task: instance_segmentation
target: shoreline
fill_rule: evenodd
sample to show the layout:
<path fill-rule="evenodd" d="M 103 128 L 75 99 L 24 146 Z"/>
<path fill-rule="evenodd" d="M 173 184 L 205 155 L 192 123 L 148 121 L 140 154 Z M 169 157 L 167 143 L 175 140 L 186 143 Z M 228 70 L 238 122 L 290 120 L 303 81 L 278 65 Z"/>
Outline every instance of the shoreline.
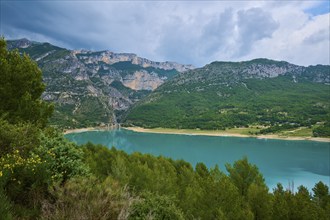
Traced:
<path fill-rule="evenodd" d="M 158 128 L 150 129 L 139 127 L 122 127 L 122 129 L 143 133 L 169 134 L 186 135 L 212 136 L 223 137 L 237 137 L 246 138 L 269 139 L 284 140 L 293 141 L 297 141 L 301 140 L 310 141 L 325 142 L 330 143 L 330 138 L 314 137 L 300 137 L 280 136 L 275 134 L 263 135 L 249 135 L 236 133 L 232 133 L 224 131 L 201 130 L 185 129 L 172 129 Z M 101 131 L 112 130 L 115 128 L 101 127 L 89 127 L 85 128 L 71 129 L 64 130 L 64 134 L 78 133 L 92 131 Z"/>
<path fill-rule="evenodd" d="M 254 138 L 261 139 L 269 139 L 286 140 L 293 141 L 304 140 L 311 141 L 326 142 L 330 143 L 330 138 L 314 137 L 298 137 L 280 136 L 275 134 L 263 135 L 248 135 L 236 133 L 232 133 L 224 131 L 210 131 L 202 130 L 174 129 L 165 129 L 159 128 L 153 129 L 149 129 L 138 127 L 123 127 L 123 129 L 130 130 L 135 132 L 148 133 L 169 134 L 193 135 L 207 136 L 228 137 Z"/>
<path fill-rule="evenodd" d="M 91 131 L 99 131 L 112 130 L 112 128 L 102 127 L 88 127 L 86 128 L 69 129 L 66 129 L 62 132 L 66 135 L 67 134 L 75 133 L 79 133 Z"/>

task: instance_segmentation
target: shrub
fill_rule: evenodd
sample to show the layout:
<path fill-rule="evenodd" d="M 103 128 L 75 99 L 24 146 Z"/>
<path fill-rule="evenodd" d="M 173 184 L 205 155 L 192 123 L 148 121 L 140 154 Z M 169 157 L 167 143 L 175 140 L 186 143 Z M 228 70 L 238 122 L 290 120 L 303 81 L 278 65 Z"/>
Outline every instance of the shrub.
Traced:
<path fill-rule="evenodd" d="M 50 180 L 50 176 L 47 170 L 46 162 L 41 159 L 40 156 L 32 152 L 27 156 L 22 155 L 19 150 L 15 150 L 13 153 L 7 154 L 0 158 L 0 191 L 3 191 L 3 195 L 7 198 L 8 201 L 13 203 L 16 216 L 29 216 L 33 218 L 37 217 L 40 205 L 40 201 L 46 197 Z"/>
<path fill-rule="evenodd" d="M 74 220 L 87 219 L 126 219 L 128 215 L 128 210 L 134 199 L 129 193 L 126 188 L 118 187 L 120 186 L 109 178 L 102 182 L 94 177 L 87 178 L 77 178 L 67 181 L 63 187 L 59 186 L 54 188 L 54 189 L 51 193 L 57 200 L 53 203 L 44 200 L 41 217 L 43 219 L 70 219 Z"/>
<path fill-rule="evenodd" d="M 47 160 L 47 165 L 52 177 L 52 180 L 61 182 L 62 184 L 69 179 L 76 176 L 85 176 L 89 174 L 88 166 L 83 163 L 83 151 L 75 143 L 71 142 L 64 138 L 63 134 L 53 129 L 48 129 L 48 130 L 40 134 L 40 146 L 35 150 L 46 162 Z"/>
<path fill-rule="evenodd" d="M 153 219 L 174 220 L 179 220 L 184 219 L 183 213 L 175 204 L 172 198 L 164 195 L 160 195 L 149 193 L 144 193 L 142 200 L 136 200 L 131 207 L 130 212 L 128 219 L 133 220 Z"/>

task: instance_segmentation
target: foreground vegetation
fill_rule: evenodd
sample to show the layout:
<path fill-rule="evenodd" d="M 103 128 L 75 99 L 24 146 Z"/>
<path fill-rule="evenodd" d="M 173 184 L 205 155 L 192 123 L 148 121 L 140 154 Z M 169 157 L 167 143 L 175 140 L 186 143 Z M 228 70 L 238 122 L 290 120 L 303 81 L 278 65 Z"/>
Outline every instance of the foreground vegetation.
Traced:
<path fill-rule="evenodd" d="M 65 139 L 63 135 L 46 124 L 51 114 L 52 106 L 39 99 L 43 89 L 40 76 L 41 72 L 28 57 L 21 57 L 18 52 L 7 52 L 4 40 L 0 40 L 0 71 L 1 75 L 0 88 L 1 103 L 0 110 L 0 219 L 173 219 L 328 219 L 330 211 L 330 198 L 328 186 L 321 182 L 316 184 L 311 193 L 301 185 L 296 192 L 292 189 L 285 189 L 280 183 L 271 193 L 267 187 L 263 177 L 256 166 L 249 163 L 247 157 L 232 164 L 226 164 L 227 174 L 223 173 L 216 167 L 209 169 L 201 162 L 194 168 L 187 162 L 136 153 L 130 155 L 124 152 L 89 143 L 83 146 L 79 146 Z M 39 88 L 36 92 L 30 88 Z"/>
<path fill-rule="evenodd" d="M 247 158 L 237 161 L 232 165 L 226 164 L 228 174 L 223 173 L 216 167 L 209 169 L 202 163 L 197 164 L 195 168 L 185 161 L 180 160 L 176 161 L 162 157 L 157 157 L 135 153 L 130 155 L 124 152 L 98 145 L 88 144 L 79 147 L 68 141 L 59 133 L 49 128 L 37 131 L 35 135 L 36 139 L 32 140 L 23 135 L 17 136 L 23 131 L 33 133 L 34 129 L 26 125 L 10 125 L 2 120 L 1 127 L 1 146 L 10 146 L 6 153 L 1 152 L 0 163 L 0 204 L 0 216 L 4 219 L 162 219 L 328 219 L 328 214 L 330 210 L 330 196 L 328 186 L 320 182 L 316 184 L 311 193 L 303 186 L 298 187 L 297 192 L 292 189 L 285 189 L 280 183 L 271 193 L 267 187 L 264 179 L 256 166 L 249 163 Z M 17 147 L 18 142 L 23 143 Z M 3 132 L 6 128 L 7 134 Z"/>

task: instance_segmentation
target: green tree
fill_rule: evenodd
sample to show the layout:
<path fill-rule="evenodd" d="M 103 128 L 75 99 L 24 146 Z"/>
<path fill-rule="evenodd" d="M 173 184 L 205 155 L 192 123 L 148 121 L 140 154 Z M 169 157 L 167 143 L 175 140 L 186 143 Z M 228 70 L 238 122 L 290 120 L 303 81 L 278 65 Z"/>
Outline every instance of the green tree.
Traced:
<path fill-rule="evenodd" d="M 81 147 L 83 149 L 84 153 L 84 162 L 89 166 L 91 173 L 92 173 L 96 176 L 101 179 L 105 179 L 108 177 L 107 176 L 111 175 L 115 178 L 117 178 L 117 174 L 118 172 L 118 176 L 121 169 L 113 165 L 116 163 L 116 158 L 119 157 L 119 152 L 113 147 L 112 149 L 108 149 L 107 147 L 100 145 L 95 145 L 89 142 Z M 128 182 L 124 182 L 125 185 Z"/>
<path fill-rule="evenodd" d="M 196 174 L 201 178 L 208 178 L 209 174 L 209 173 L 208 169 L 204 163 L 197 163 L 196 166 Z"/>
<path fill-rule="evenodd" d="M 253 219 L 253 214 L 248 210 L 244 206 L 242 197 L 239 193 L 237 188 L 232 182 L 228 176 L 222 173 L 220 173 L 215 169 L 211 171 L 214 179 L 212 186 L 212 191 L 206 196 L 210 197 L 217 212 L 215 219 L 229 219 L 233 220 L 240 219 Z M 206 187 L 209 188 L 209 186 Z"/>
<path fill-rule="evenodd" d="M 302 220 L 306 219 L 324 219 L 321 214 L 321 209 L 318 207 L 312 202 L 310 193 L 307 188 L 303 186 L 298 186 L 298 191 L 295 195 L 295 202 L 292 208 L 293 210 L 293 214 L 292 219 Z"/>
<path fill-rule="evenodd" d="M 21 121 L 34 123 L 41 126 L 45 126 L 53 110 L 53 105 L 52 105 L 41 100 L 41 95 L 45 89 L 45 86 L 42 81 L 42 73 L 35 62 L 34 62 L 26 55 L 21 56 L 17 50 L 9 51 L 7 49 L 5 40 L 2 38 L 0 41 L 0 95 L 0 116 L 12 123 L 16 123 Z"/>
<path fill-rule="evenodd" d="M 271 208 L 272 210 L 271 201 L 271 196 L 269 195 L 267 187 L 258 185 L 254 183 L 252 183 L 249 188 L 248 191 L 247 198 L 248 196 L 248 202 L 252 212 L 254 215 L 254 219 L 257 220 L 262 220 L 271 219 Z"/>
<path fill-rule="evenodd" d="M 291 192 L 287 191 L 285 191 L 282 185 L 283 184 L 278 183 L 276 188 L 274 189 L 273 194 L 273 219 L 276 220 L 287 220 L 289 219 L 290 209 L 287 197 L 287 194 L 291 194 Z"/>
<path fill-rule="evenodd" d="M 177 207 L 173 201 L 173 198 L 166 196 L 161 196 L 156 194 L 148 193 L 144 193 L 142 200 L 137 200 L 132 204 L 130 214 L 128 219 L 137 220 L 152 219 L 175 220 L 183 220 L 184 218 L 183 212 Z"/>
<path fill-rule="evenodd" d="M 256 165 L 253 165 L 249 163 L 247 158 L 245 157 L 241 160 L 239 160 L 235 162 L 232 167 L 230 164 L 226 164 L 226 168 L 229 173 L 230 178 L 234 184 L 238 189 L 240 193 L 243 197 L 246 197 L 249 188 L 252 183 L 253 183 L 259 186 L 263 186 L 266 187 L 264 179 L 262 175 Z"/>
<path fill-rule="evenodd" d="M 319 182 L 318 182 L 312 190 L 313 192 L 313 200 L 321 207 L 325 209 L 329 204 L 330 206 L 330 198 L 329 191 L 329 187 L 326 185 L 321 181 Z"/>

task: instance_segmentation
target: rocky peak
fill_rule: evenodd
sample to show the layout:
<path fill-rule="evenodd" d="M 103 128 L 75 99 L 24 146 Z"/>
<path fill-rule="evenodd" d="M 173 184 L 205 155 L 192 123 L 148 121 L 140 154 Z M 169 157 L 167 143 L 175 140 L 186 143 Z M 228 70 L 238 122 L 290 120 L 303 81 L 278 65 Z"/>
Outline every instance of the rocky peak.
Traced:
<path fill-rule="evenodd" d="M 238 79 L 247 78 L 273 78 L 284 75 L 293 75 L 297 78 L 301 77 L 306 78 L 307 76 L 309 80 L 316 82 L 330 82 L 329 79 L 329 66 L 325 65 L 310 66 L 308 67 L 300 66 L 283 61 L 278 61 L 261 58 L 249 61 L 237 62 L 219 62 L 217 61 L 207 65 L 200 70 L 207 71 L 211 71 L 219 77 L 224 76 L 230 76 Z"/>
<path fill-rule="evenodd" d="M 10 41 L 8 41 L 8 48 L 9 50 L 17 48 L 26 48 L 32 45 L 32 42 L 25 38 L 22 38 L 22 39 Z"/>
<path fill-rule="evenodd" d="M 330 83 L 330 65 L 321 65 L 305 67 L 296 65 L 283 61 L 278 61 L 266 59 L 255 59 L 255 60 L 240 62 L 223 62 L 217 61 L 200 68 L 185 72 L 185 74 L 181 74 L 177 76 L 172 80 L 166 83 L 165 87 L 170 86 L 179 86 L 185 84 L 195 85 L 199 84 L 212 85 L 220 85 L 224 84 L 229 85 L 240 83 L 247 79 L 252 79 L 250 78 L 258 79 L 275 78 L 281 76 L 288 76 L 296 83 L 303 81 L 308 81 L 320 83 Z"/>
<path fill-rule="evenodd" d="M 194 69 L 194 66 L 190 65 L 179 64 L 175 62 L 168 62 L 170 61 L 162 62 L 158 62 L 149 60 L 145 58 L 138 57 L 136 54 L 132 53 L 116 53 L 109 51 L 99 51 L 95 52 L 93 51 L 79 50 L 75 50 L 71 52 L 74 55 L 85 61 L 87 63 L 95 63 L 95 64 L 101 61 L 107 64 L 114 64 L 120 62 L 129 62 L 133 64 L 138 65 L 144 68 L 151 67 L 166 70 L 170 70 L 174 69 L 179 72 L 184 72 L 188 70 Z"/>

